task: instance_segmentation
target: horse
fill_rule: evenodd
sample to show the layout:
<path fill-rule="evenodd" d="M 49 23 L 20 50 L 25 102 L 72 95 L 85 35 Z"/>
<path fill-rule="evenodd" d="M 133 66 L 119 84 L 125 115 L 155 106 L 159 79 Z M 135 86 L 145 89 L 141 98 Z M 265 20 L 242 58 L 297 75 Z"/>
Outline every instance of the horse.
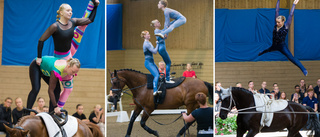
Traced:
<path fill-rule="evenodd" d="M 11 128 L 5 125 L 6 131 L 9 133 L 10 137 L 38 137 L 40 136 L 45 137 L 49 137 L 47 131 L 47 129 L 42 119 L 38 116 L 35 116 L 30 115 L 22 117 L 14 128 Z M 103 135 L 100 130 L 100 128 L 96 125 L 90 122 L 85 122 L 78 119 L 77 118 L 78 124 L 78 130 L 74 136 L 72 137 L 103 137 Z"/>
<path fill-rule="evenodd" d="M 134 112 L 130 120 L 127 131 L 126 137 L 130 137 L 134 121 L 143 109 L 144 111 L 140 123 L 141 127 L 149 133 L 154 135 L 158 137 L 159 135 L 157 131 L 153 130 L 146 125 L 146 122 L 150 115 L 155 109 L 154 98 L 152 89 L 147 89 L 147 75 L 139 71 L 134 70 L 130 69 L 122 69 L 118 70 L 114 70 L 112 74 L 109 70 L 110 74 L 112 87 L 112 91 L 115 97 L 121 97 L 120 95 L 125 85 L 131 90 L 135 105 Z M 199 107 L 198 103 L 195 100 L 195 94 L 201 92 L 207 95 L 209 94 L 212 100 L 212 91 L 213 89 L 211 84 L 195 78 L 186 78 L 181 84 L 176 87 L 170 89 L 166 89 L 167 92 L 163 104 L 158 104 L 157 109 L 174 109 L 180 106 L 185 105 L 189 114 L 194 110 Z M 181 136 L 185 131 L 194 122 L 189 122 L 186 126 L 181 129 L 177 136 Z"/>
<path fill-rule="evenodd" d="M 311 107 L 307 107 L 300 104 L 294 102 L 288 101 L 288 106 L 283 110 L 279 111 L 279 113 L 274 113 L 272 123 L 268 128 L 267 126 L 261 127 L 260 122 L 263 113 L 250 113 L 251 112 L 257 112 L 255 108 L 255 104 L 254 100 L 253 93 L 243 88 L 234 87 L 226 89 L 221 88 L 222 90 L 222 99 L 221 108 L 219 116 L 222 119 L 226 119 L 228 114 L 235 105 L 238 110 L 243 109 L 243 113 L 239 113 L 237 117 L 237 137 L 243 137 L 246 131 L 249 131 L 246 137 L 254 137 L 257 133 L 262 132 L 271 132 L 283 130 L 284 128 L 288 128 L 288 137 L 301 137 L 299 130 L 305 127 L 311 128 L 312 132 L 316 131 L 315 132 L 315 136 L 320 136 L 319 132 L 320 124 L 316 114 L 308 114 L 308 112 L 315 112 Z M 244 113 L 248 111 L 249 113 Z"/>

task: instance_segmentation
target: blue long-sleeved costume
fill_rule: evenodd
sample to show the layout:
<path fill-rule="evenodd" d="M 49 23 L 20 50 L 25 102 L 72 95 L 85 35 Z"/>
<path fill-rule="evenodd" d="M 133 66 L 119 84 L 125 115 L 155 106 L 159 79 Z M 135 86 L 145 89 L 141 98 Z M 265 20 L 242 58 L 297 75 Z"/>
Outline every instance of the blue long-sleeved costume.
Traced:
<path fill-rule="evenodd" d="M 301 71 L 305 74 L 303 75 L 307 75 L 308 72 L 298 59 L 294 57 L 293 56 L 285 43 L 286 36 L 288 32 L 288 30 L 290 26 L 292 21 L 292 17 L 294 12 L 295 6 L 295 4 L 293 4 L 290 14 L 287 21 L 284 25 L 285 26 L 281 27 L 277 32 L 277 25 L 274 26 L 273 33 L 273 37 L 272 46 L 265 50 L 259 53 L 259 56 L 265 53 L 275 51 L 279 51 L 283 54 L 294 64 L 301 69 Z M 280 0 L 278 0 L 276 7 L 276 19 L 279 15 L 279 8 Z"/>
<path fill-rule="evenodd" d="M 170 79 L 170 72 L 171 60 L 168 53 L 167 53 L 166 49 L 165 40 L 158 36 L 156 36 L 156 38 L 158 42 L 157 47 L 158 45 L 158 51 L 161 56 L 163 59 L 166 65 L 166 80 L 169 81 Z M 163 30 L 156 29 L 154 31 L 155 34 L 163 32 L 161 31 Z"/>
<path fill-rule="evenodd" d="M 160 33 L 164 35 L 170 33 L 170 32 L 174 30 L 173 29 L 178 27 L 186 23 L 186 19 L 182 14 L 175 10 L 169 8 L 165 8 L 164 13 L 165 19 L 164 28 L 162 32 Z M 175 20 L 170 22 L 170 18 Z"/>
<path fill-rule="evenodd" d="M 143 47 L 143 51 L 145 56 L 145 66 L 150 72 L 154 77 L 153 82 L 153 89 L 154 91 L 152 92 L 156 92 L 157 90 L 158 81 L 160 73 L 159 75 L 159 72 L 158 67 L 155 65 L 153 57 L 153 54 L 156 54 L 158 50 L 158 43 L 155 49 L 150 41 L 144 41 Z"/>

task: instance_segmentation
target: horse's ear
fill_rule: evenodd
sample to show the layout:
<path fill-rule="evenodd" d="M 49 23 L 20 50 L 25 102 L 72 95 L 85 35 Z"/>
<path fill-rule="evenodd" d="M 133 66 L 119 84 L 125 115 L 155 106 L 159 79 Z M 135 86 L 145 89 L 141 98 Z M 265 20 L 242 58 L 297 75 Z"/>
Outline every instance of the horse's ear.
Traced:
<path fill-rule="evenodd" d="M 114 70 L 114 77 L 117 77 L 117 72 L 118 71 Z"/>
<path fill-rule="evenodd" d="M 30 130 L 25 130 L 23 131 L 22 132 L 22 136 L 27 136 L 27 135 L 29 131 Z"/>
<path fill-rule="evenodd" d="M 4 127 L 5 127 L 6 131 L 10 132 L 8 133 L 12 132 L 13 129 L 9 127 L 3 123 Z"/>

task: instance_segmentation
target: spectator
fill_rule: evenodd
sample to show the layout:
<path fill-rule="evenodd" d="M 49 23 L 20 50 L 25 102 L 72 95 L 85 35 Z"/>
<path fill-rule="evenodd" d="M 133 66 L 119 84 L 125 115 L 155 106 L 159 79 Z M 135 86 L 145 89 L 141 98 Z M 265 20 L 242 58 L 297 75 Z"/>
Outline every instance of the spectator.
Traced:
<path fill-rule="evenodd" d="M 294 97 L 290 100 L 293 102 L 299 103 L 300 104 L 302 102 L 299 102 L 300 94 L 298 93 L 294 93 L 293 96 Z"/>
<path fill-rule="evenodd" d="M 216 88 L 215 93 L 217 93 L 219 95 L 219 99 L 218 102 L 222 101 L 221 100 L 221 96 L 222 92 L 220 88 L 221 87 L 221 83 L 217 81 L 215 85 L 215 90 Z M 220 86 L 220 87 L 219 88 L 219 86 Z"/>
<path fill-rule="evenodd" d="M 304 78 L 303 80 L 302 78 L 300 81 L 300 92 L 304 95 L 306 93 L 307 89 L 305 82 Z M 305 95 L 304 97 L 306 97 Z"/>
<path fill-rule="evenodd" d="M 104 112 L 102 108 L 100 107 L 102 106 L 97 104 L 94 108 L 94 109 L 91 113 L 89 117 L 90 122 L 95 123 L 93 124 L 98 124 L 99 123 L 103 113 Z"/>
<path fill-rule="evenodd" d="M 104 124 L 105 122 L 104 111 L 101 107 L 101 105 L 97 104 L 94 108 L 94 109 L 91 113 L 89 117 L 89 121 L 93 123 L 98 125 L 102 133 L 105 134 L 105 128 L 104 130 L 105 125 Z"/>
<path fill-rule="evenodd" d="M 308 85 L 307 91 L 309 89 L 313 89 L 313 85 L 312 84 Z"/>
<path fill-rule="evenodd" d="M 32 109 L 37 111 L 39 113 L 44 112 L 48 112 L 48 110 L 44 109 L 45 103 L 45 102 L 44 98 L 40 97 L 37 99 L 38 106 L 37 107 L 33 107 Z M 35 115 L 35 113 L 31 112 L 30 115 Z"/>
<path fill-rule="evenodd" d="M 191 63 L 188 63 L 187 66 L 187 70 L 183 72 L 183 76 L 188 77 L 197 78 L 196 73 L 195 75 L 195 71 L 192 70 L 192 68 Z"/>
<path fill-rule="evenodd" d="M 262 94 L 267 94 L 271 92 L 266 88 L 267 84 L 266 80 L 265 82 L 264 80 L 261 85 L 262 88 L 258 91 Z"/>
<path fill-rule="evenodd" d="M 83 121 L 89 121 L 88 118 L 87 120 L 85 114 L 83 114 L 84 109 L 82 104 L 77 104 L 76 108 L 76 112 L 71 116 L 73 116 Z"/>
<path fill-rule="evenodd" d="M 302 101 L 304 97 L 304 96 L 300 91 L 300 87 L 301 86 L 297 85 L 295 87 L 295 93 L 292 94 L 291 96 L 291 100 L 293 100 L 294 95 L 296 92 L 298 95 L 298 102 L 301 103 L 302 103 Z"/>
<path fill-rule="evenodd" d="M 24 109 L 22 99 L 19 97 L 18 96 L 15 100 L 15 102 L 16 108 L 13 109 L 12 114 L 13 121 L 13 125 L 17 124 L 18 120 L 23 116 L 23 107 Z"/>
<path fill-rule="evenodd" d="M 273 88 L 277 86 L 278 88 L 278 83 L 273 83 Z"/>
<path fill-rule="evenodd" d="M 275 96 L 275 100 L 278 100 L 279 99 L 281 95 L 280 96 L 281 92 L 279 91 L 279 87 L 277 86 L 275 86 L 273 91 L 271 92 L 274 92 Z"/>
<path fill-rule="evenodd" d="M 44 112 L 49 112 L 49 107 L 48 106 L 44 106 L 43 109 Z"/>
<path fill-rule="evenodd" d="M 283 99 L 284 100 L 289 101 L 286 97 L 286 93 L 285 92 L 281 92 L 280 97 L 279 99 Z"/>
<path fill-rule="evenodd" d="M 236 85 L 236 87 L 242 88 L 242 84 L 239 82 L 237 82 Z"/>
<path fill-rule="evenodd" d="M 303 97 L 303 102 L 301 103 L 305 106 L 308 106 L 314 109 L 314 111 L 316 111 L 317 113 L 318 109 L 318 102 L 316 98 L 314 96 L 314 91 L 313 89 L 309 89 L 307 90 L 308 96 L 304 98 Z"/>
<path fill-rule="evenodd" d="M 117 111 L 117 102 L 119 101 L 118 97 L 114 97 L 111 88 L 110 90 L 108 98 L 108 101 L 113 103 L 112 107 L 111 108 L 111 112 Z"/>
<path fill-rule="evenodd" d="M 213 135 L 213 109 L 212 107 L 208 107 L 206 101 L 206 95 L 202 93 L 198 93 L 195 95 L 195 99 L 200 106 L 201 107 L 197 109 L 193 111 L 192 111 L 190 115 L 188 115 L 184 112 L 183 114 L 182 112 L 183 118 L 186 122 L 190 122 L 195 121 L 197 122 L 197 137 L 212 137 Z"/>
<path fill-rule="evenodd" d="M 308 86 L 306 90 L 310 89 L 314 89 L 312 84 L 308 85 Z M 318 94 L 314 92 L 314 96 L 316 99 L 318 95 L 316 95 Z M 304 93 L 304 97 L 308 96 L 308 93 Z M 319 101 L 318 100 L 318 102 L 319 102 Z M 318 110 L 319 110 L 319 109 L 318 108 Z"/>
<path fill-rule="evenodd" d="M 12 102 L 12 98 L 8 97 L 4 100 L 4 103 L 0 105 L 0 131 L 6 132 L 6 130 L 4 126 L 4 124 L 9 127 L 14 127 L 12 126 L 11 111 L 11 107 L 13 100 Z M 9 135 L 10 134 L 6 133 L 6 137 L 9 137 Z"/>
<path fill-rule="evenodd" d="M 317 80 L 317 86 L 314 87 L 314 91 L 319 96 L 320 92 L 319 92 L 320 90 L 319 89 L 320 89 L 319 87 L 320 87 L 320 78 Z M 318 100 L 320 100 L 318 99 Z M 319 102 L 319 101 L 318 102 Z"/>
<path fill-rule="evenodd" d="M 248 84 L 248 90 L 252 92 L 253 93 L 257 91 L 254 89 L 254 82 L 253 81 L 249 81 Z"/>
<path fill-rule="evenodd" d="M 218 115 L 219 111 L 220 111 L 221 102 L 219 101 L 220 99 L 218 93 L 214 93 L 214 108 L 215 116 Z"/>
<path fill-rule="evenodd" d="M 163 75 L 166 76 L 166 67 L 165 69 L 166 66 L 164 61 L 160 61 L 159 64 L 159 71 L 160 75 L 161 73 L 165 74 Z"/>

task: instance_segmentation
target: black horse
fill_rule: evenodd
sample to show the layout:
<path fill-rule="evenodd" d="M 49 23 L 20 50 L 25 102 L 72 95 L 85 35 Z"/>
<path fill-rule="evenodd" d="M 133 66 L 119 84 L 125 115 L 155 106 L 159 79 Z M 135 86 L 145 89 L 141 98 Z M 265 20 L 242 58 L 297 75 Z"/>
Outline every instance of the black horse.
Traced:
<path fill-rule="evenodd" d="M 292 102 L 288 102 L 288 106 L 283 110 L 278 113 L 274 113 L 273 120 L 270 127 L 260 127 L 260 121 L 263 113 L 244 113 L 238 114 L 237 119 L 237 137 L 243 137 L 246 131 L 249 131 L 246 137 L 254 137 L 257 133 L 262 132 L 271 132 L 283 130 L 284 128 L 288 128 L 288 137 L 301 137 L 299 130 L 305 127 L 307 127 L 313 131 L 315 131 L 315 137 L 319 137 L 320 125 L 318 118 L 315 114 L 307 114 L 309 110 L 309 112 L 315 112 L 312 108 L 304 106 L 300 104 Z M 227 115 L 235 105 L 238 110 L 252 107 L 251 109 L 245 110 L 241 112 L 257 112 L 255 108 L 254 109 L 255 104 L 253 96 L 253 93 L 243 88 L 232 87 L 228 89 L 222 89 L 222 101 L 220 113 L 219 115 L 221 119 L 226 119 Z M 299 112 L 297 113 L 291 113 L 293 112 Z M 289 113 L 282 113 L 287 112 Z M 300 113 L 305 112 L 307 113 Z"/>

